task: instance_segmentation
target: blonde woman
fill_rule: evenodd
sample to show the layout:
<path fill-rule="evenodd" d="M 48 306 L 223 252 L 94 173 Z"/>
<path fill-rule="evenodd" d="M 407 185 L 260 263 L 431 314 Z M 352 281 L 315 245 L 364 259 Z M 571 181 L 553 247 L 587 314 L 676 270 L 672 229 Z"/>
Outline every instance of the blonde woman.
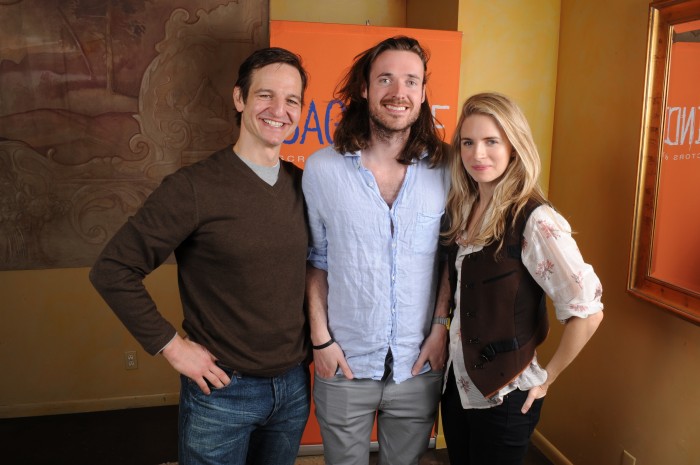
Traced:
<path fill-rule="evenodd" d="M 521 464 L 530 438 L 539 418 L 544 396 L 560 374 L 573 360 L 595 332 L 602 319 L 602 287 L 591 266 L 584 262 L 573 238 L 567 221 L 549 205 L 537 183 L 541 163 L 528 123 L 518 106 L 507 97 L 493 92 L 473 95 L 464 104 L 453 142 L 451 165 L 452 184 L 447 203 L 450 224 L 443 237 L 448 249 L 450 283 L 454 312 L 450 331 L 449 354 L 442 404 L 443 423 L 451 465 L 474 465 Z M 540 365 L 535 349 L 548 334 L 545 294 L 553 301 L 557 319 L 566 325 L 558 347 L 548 364 Z"/>

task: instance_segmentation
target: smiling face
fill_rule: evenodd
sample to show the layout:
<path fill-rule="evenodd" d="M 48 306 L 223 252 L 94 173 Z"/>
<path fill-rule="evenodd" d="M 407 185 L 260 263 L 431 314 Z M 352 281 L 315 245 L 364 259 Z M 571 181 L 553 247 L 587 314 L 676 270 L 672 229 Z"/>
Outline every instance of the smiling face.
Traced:
<path fill-rule="evenodd" d="M 367 99 L 371 121 L 374 130 L 387 134 L 409 131 L 411 126 L 417 119 L 420 113 L 421 105 L 425 98 L 424 71 L 423 63 L 418 55 L 409 51 L 388 50 L 382 53 L 376 58 L 371 67 L 369 75 L 368 88 L 363 91 L 363 97 Z"/>
<path fill-rule="evenodd" d="M 460 128 L 460 152 L 462 163 L 468 174 L 478 183 L 480 192 L 484 195 L 490 196 L 506 170 L 513 156 L 513 147 L 502 130 L 493 117 L 481 114 L 473 114 L 465 118 Z"/>
<path fill-rule="evenodd" d="M 244 151 L 272 149 L 278 152 L 283 141 L 291 135 L 297 126 L 300 116 L 302 105 L 302 81 L 298 70 L 291 65 L 277 63 L 265 66 L 253 72 L 251 83 L 248 94 L 245 100 L 239 87 L 235 87 L 233 97 L 235 107 L 241 114 L 241 128 L 239 138 L 239 144 Z"/>

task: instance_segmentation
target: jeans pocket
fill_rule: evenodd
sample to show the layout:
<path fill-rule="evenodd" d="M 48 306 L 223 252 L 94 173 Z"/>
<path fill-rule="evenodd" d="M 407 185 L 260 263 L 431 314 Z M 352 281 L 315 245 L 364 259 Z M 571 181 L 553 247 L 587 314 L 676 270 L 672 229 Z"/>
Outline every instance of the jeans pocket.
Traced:
<path fill-rule="evenodd" d="M 229 382 L 221 387 L 213 387 L 209 381 L 206 382 L 212 391 L 220 391 L 230 387 L 236 384 L 237 380 L 239 380 L 241 376 L 237 371 L 224 366 L 217 363 L 217 364 L 224 372 L 229 378 Z"/>
<path fill-rule="evenodd" d="M 219 387 L 214 386 L 206 377 L 204 380 L 207 385 L 212 393 L 226 389 L 236 384 L 236 381 L 240 378 L 240 374 L 237 371 L 221 365 L 217 363 L 217 366 L 224 371 L 229 378 L 229 383 Z M 200 388 L 195 381 L 190 378 L 187 378 L 187 383 L 190 388 L 194 389 L 198 392 L 202 393 Z"/>

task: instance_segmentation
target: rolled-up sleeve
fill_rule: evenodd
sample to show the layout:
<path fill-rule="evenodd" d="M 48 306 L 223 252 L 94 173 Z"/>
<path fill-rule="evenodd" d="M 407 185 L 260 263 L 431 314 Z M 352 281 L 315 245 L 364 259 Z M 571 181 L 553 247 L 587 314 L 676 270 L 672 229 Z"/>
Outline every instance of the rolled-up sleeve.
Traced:
<path fill-rule="evenodd" d="M 602 310 L 602 284 L 591 266 L 585 262 L 571 233 L 571 229 L 567 221 L 551 207 L 544 205 L 534 210 L 527 222 L 523 235 L 524 242 L 522 259 L 525 266 L 536 281 L 550 298 L 554 305 L 557 319 L 564 322 L 573 317 L 585 318 Z"/>
<path fill-rule="evenodd" d="M 312 157 L 307 163 L 302 180 L 302 186 L 306 202 L 310 233 L 309 237 L 308 262 L 315 268 L 328 271 L 327 258 L 327 241 L 325 224 L 320 212 L 320 203 L 322 199 L 318 190 L 318 179 L 316 166 Z"/>

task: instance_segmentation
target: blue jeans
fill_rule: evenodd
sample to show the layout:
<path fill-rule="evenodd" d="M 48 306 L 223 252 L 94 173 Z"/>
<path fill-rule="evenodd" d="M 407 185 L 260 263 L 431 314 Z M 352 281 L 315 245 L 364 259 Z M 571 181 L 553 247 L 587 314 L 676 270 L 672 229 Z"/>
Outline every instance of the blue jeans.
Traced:
<path fill-rule="evenodd" d="M 310 393 L 308 367 L 300 365 L 277 377 L 253 377 L 226 370 L 231 380 L 230 384 L 220 389 L 213 389 L 210 395 L 203 394 L 197 385 L 188 378 L 181 376 L 181 386 L 179 420 L 179 464 L 184 465 L 294 465 L 301 439 L 309 414 Z"/>

